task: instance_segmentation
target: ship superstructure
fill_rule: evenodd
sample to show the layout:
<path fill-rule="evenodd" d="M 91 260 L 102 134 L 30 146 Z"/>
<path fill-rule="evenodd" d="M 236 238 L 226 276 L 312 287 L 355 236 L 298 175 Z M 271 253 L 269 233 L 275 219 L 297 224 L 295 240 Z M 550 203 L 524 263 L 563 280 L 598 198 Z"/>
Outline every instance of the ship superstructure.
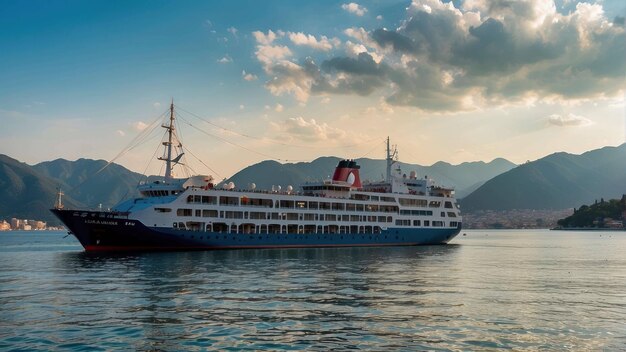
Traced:
<path fill-rule="evenodd" d="M 67 226 L 87 251 L 136 250 L 182 250 L 205 249 L 356 246 L 383 246 L 441 244 L 447 243 L 459 233 L 462 225 L 462 218 L 452 189 L 435 185 L 434 181 L 426 177 L 418 178 L 415 172 L 403 174 L 397 161 L 397 149 L 391 147 L 387 138 L 386 179 L 378 182 L 361 182 L 360 167 L 354 160 L 343 160 L 339 162 L 331 179 L 303 185 L 297 192 L 290 185 L 287 189 L 257 190 L 253 185 L 247 189 L 238 189 L 232 182 L 217 186 L 211 177 L 202 175 L 181 179 L 173 178 L 172 169 L 180 162 L 183 151 L 176 135 L 174 106 L 172 102 L 169 123 L 162 126 L 167 130 L 168 139 L 164 143 L 164 155 L 160 159 L 166 163 L 165 177 L 138 185 L 140 197 L 124 201 L 109 211 L 74 210 L 58 208 L 52 210 Z"/>

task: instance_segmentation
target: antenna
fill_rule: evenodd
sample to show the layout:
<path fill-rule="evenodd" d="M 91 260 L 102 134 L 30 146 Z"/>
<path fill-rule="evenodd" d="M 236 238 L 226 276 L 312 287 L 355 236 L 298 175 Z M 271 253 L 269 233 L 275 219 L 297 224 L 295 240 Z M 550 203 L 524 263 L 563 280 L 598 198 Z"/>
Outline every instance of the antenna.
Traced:
<path fill-rule="evenodd" d="M 55 209 L 63 209 L 64 207 L 62 203 L 62 197 L 64 194 L 61 190 L 61 189 L 59 186 L 57 189 L 57 199 L 54 206 Z"/>
<path fill-rule="evenodd" d="M 397 161 L 398 152 L 397 150 L 397 146 L 393 145 L 393 152 L 391 149 L 390 140 L 389 135 L 386 140 L 386 160 L 387 164 L 386 171 L 387 172 L 386 179 L 387 182 L 391 182 L 392 171 L 392 167 L 395 162 L 396 161 Z"/>

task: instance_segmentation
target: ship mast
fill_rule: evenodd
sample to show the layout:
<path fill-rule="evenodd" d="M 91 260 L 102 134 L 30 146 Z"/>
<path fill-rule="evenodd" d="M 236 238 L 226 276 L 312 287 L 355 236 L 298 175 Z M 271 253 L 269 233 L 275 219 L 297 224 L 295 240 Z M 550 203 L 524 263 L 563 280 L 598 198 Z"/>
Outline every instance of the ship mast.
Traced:
<path fill-rule="evenodd" d="M 394 145 L 394 149 L 393 151 L 391 150 L 390 139 L 391 138 L 387 137 L 386 142 L 386 163 L 387 161 L 386 170 L 386 181 L 391 183 L 392 167 L 395 161 L 395 158 L 397 158 L 397 149 Z"/>
<path fill-rule="evenodd" d="M 173 98 L 170 107 L 170 122 L 169 126 L 165 124 L 161 126 L 166 129 L 168 133 L 168 141 L 162 143 L 166 146 L 166 150 L 167 158 L 159 158 L 159 160 L 164 160 L 166 163 L 165 176 L 165 180 L 169 181 L 173 178 L 172 167 L 172 144 L 174 132 L 174 122 L 175 118 L 174 115 L 174 111 Z"/>

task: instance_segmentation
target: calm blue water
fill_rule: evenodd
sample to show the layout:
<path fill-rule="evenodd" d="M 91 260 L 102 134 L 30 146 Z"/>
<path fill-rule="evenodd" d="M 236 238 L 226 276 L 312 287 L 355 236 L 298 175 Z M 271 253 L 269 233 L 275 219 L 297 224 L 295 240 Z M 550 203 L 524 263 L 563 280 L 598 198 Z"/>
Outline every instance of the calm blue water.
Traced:
<path fill-rule="evenodd" d="M 626 232 L 466 231 L 448 246 L 382 248 L 257 250 L 106 255 L 85 254 L 75 239 L 58 232 L 22 232 L 0 233 L 0 350 L 263 350 L 408 350 L 626 350 Z"/>

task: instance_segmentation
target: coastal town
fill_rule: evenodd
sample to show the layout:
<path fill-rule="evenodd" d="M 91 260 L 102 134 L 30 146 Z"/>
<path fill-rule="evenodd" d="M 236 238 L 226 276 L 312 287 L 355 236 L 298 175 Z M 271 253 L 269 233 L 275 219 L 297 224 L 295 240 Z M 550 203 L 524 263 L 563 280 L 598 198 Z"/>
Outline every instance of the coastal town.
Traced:
<path fill-rule="evenodd" d="M 12 218 L 8 223 L 5 219 L 0 222 L 0 231 L 41 231 L 48 230 L 52 231 L 59 230 L 64 230 L 64 227 L 48 226 L 46 222 L 39 220 L 32 220 Z"/>

